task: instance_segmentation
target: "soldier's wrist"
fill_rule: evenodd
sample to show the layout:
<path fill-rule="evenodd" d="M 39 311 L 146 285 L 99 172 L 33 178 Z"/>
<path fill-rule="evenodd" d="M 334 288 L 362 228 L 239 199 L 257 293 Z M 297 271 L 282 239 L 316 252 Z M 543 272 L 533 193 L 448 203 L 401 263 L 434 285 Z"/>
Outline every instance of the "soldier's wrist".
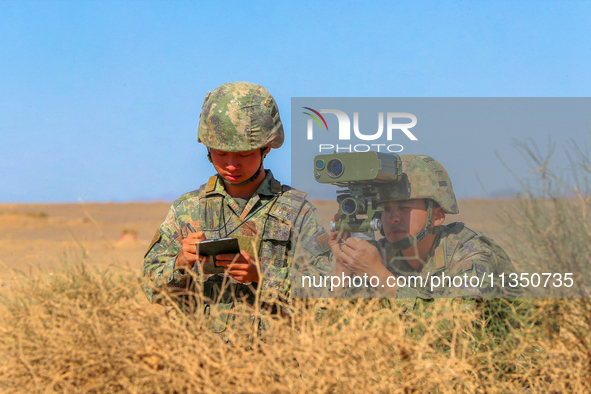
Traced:
<path fill-rule="evenodd" d="M 192 268 L 183 258 L 181 253 L 180 253 L 176 256 L 175 261 L 175 271 L 176 271 L 181 275 L 186 275 L 188 271 Z"/>
<path fill-rule="evenodd" d="M 168 270 L 169 274 L 168 279 L 168 285 L 176 287 L 180 286 L 184 286 L 189 276 L 187 271 L 182 269 L 176 265 L 176 258 L 170 258 L 167 264 L 168 266 Z"/>

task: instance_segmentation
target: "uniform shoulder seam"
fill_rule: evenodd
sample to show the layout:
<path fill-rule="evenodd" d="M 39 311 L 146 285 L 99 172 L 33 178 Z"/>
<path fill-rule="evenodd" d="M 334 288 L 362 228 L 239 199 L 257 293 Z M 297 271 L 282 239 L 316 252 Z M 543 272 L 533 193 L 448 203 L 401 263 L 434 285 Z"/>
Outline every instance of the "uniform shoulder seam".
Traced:
<path fill-rule="evenodd" d="M 299 197 L 301 197 L 300 196 L 304 198 L 309 194 L 306 192 L 302 191 L 298 189 L 292 188 L 291 186 L 287 185 L 282 185 L 282 192 L 284 195 L 287 194 L 293 194 Z"/>
<path fill-rule="evenodd" d="M 454 227 L 458 226 L 458 225 L 462 227 L 460 232 L 456 234 L 452 234 L 448 233 L 443 241 L 446 243 L 446 253 L 448 258 L 454 255 L 457 251 L 460 248 L 467 242 L 473 239 L 478 238 L 483 235 L 478 231 L 473 229 L 461 222 L 455 222 L 445 226 L 448 228 Z"/>
<path fill-rule="evenodd" d="M 461 222 L 455 222 L 445 226 L 449 228 L 453 227 L 458 226 L 458 225 L 462 227 L 462 231 L 466 230 L 472 234 L 471 238 L 478 236 L 482 236 L 483 234 L 479 231 L 472 228 L 466 225 L 465 223 Z"/>
<path fill-rule="evenodd" d="M 192 198 L 201 198 L 203 193 L 205 189 L 206 184 L 202 184 L 198 189 L 186 193 L 177 198 L 173 203 L 173 206 L 176 207 L 183 203 L 184 202 Z"/>

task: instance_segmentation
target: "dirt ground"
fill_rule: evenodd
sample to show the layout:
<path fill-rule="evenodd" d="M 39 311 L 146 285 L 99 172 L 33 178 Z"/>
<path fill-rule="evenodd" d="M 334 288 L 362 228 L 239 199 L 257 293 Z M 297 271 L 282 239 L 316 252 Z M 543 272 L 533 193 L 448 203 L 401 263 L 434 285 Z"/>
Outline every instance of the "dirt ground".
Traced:
<path fill-rule="evenodd" d="M 139 276 L 145 251 L 156 230 L 165 217 L 170 206 L 169 202 L 135 202 L 131 203 L 14 204 L 0 204 L 0 264 L 3 268 L 0 272 L 0 286 L 18 270 L 26 274 L 57 270 L 64 262 L 75 263 L 85 257 L 92 265 L 128 267 L 137 271 Z M 503 245 L 503 232 L 496 217 L 510 202 L 510 200 L 460 200 L 459 205 L 461 214 L 449 215 L 445 222 L 461 221 L 493 238 Z M 317 208 L 326 228 L 337 208 L 336 201 L 312 201 Z"/>

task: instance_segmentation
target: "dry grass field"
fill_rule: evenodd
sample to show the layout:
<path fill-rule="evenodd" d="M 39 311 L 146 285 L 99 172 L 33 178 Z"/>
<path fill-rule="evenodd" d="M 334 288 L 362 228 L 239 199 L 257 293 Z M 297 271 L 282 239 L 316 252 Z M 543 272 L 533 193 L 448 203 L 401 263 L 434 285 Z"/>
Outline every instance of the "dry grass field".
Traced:
<path fill-rule="evenodd" d="M 29 204 L 0 206 L 0 282 L 0 393 L 157 393 L 230 392 L 253 393 L 313 392 L 326 393 L 359 392 L 402 393 L 536 393 L 591 392 L 591 308 L 587 300 L 525 300 L 518 302 L 494 301 L 481 308 L 465 308 L 463 303 L 439 299 L 431 308 L 404 315 L 396 303 L 385 300 L 350 301 L 346 300 L 295 301 L 288 316 L 272 315 L 261 309 L 238 311 L 236 320 L 246 319 L 246 323 L 230 325 L 220 336 L 208 329 L 217 319 L 216 312 L 184 316 L 167 307 L 150 305 L 141 292 L 139 279 L 142 257 L 152 235 L 167 213 L 169 203 L 131 203 L 123 204 Z M 524 232 L 499 223 L 497 215 L 511 208 L 526 215 L 530 207 L 511 200 L 468 200 L 459 202 L 461 214 L 450 218 L 485 232 L 512 251 L 511 242 Z M 314 202 L 326 226 L 337 206 L 333 202 Z M 267 328 L 261 336 L 248 321 L 252 315 Z M 543 236 L 548 244 L 551 232 Z M 518 249 L 515 258 L 524 259 Z"/>

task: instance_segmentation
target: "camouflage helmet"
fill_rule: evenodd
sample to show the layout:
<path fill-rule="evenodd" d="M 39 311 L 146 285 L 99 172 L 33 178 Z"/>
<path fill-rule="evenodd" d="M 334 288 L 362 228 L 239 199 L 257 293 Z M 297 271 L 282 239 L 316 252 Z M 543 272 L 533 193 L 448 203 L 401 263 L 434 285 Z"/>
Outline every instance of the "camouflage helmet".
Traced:
<path fill-rule="evenodd" d="M 279 148 L 284 142 L 284 132 L 277 105 L 273 97 L 264 87 L 246 82 L 234 82 L 222 85 L 206 95 L 200 116 L 198 131 L 198 141 L 203 143 L 209 148 L 229 152 L 249 151 L 264 147 Z"/>
<path fill-rule="evenodd" d="M 451 180 L 446 170 L 441 164 L 431 157 L 424 155 L 409 154 L 400 156 L 402 163 L 402 169 L 403 175 L 401 180 L 395 184 L 381 190 L 378 196 L 380 201 L 415 199 L 430 199 L 438 203 L 445 213 L 452 214 L 457 214 L 459 211 L 455 195 L 453 191 Z"/>

